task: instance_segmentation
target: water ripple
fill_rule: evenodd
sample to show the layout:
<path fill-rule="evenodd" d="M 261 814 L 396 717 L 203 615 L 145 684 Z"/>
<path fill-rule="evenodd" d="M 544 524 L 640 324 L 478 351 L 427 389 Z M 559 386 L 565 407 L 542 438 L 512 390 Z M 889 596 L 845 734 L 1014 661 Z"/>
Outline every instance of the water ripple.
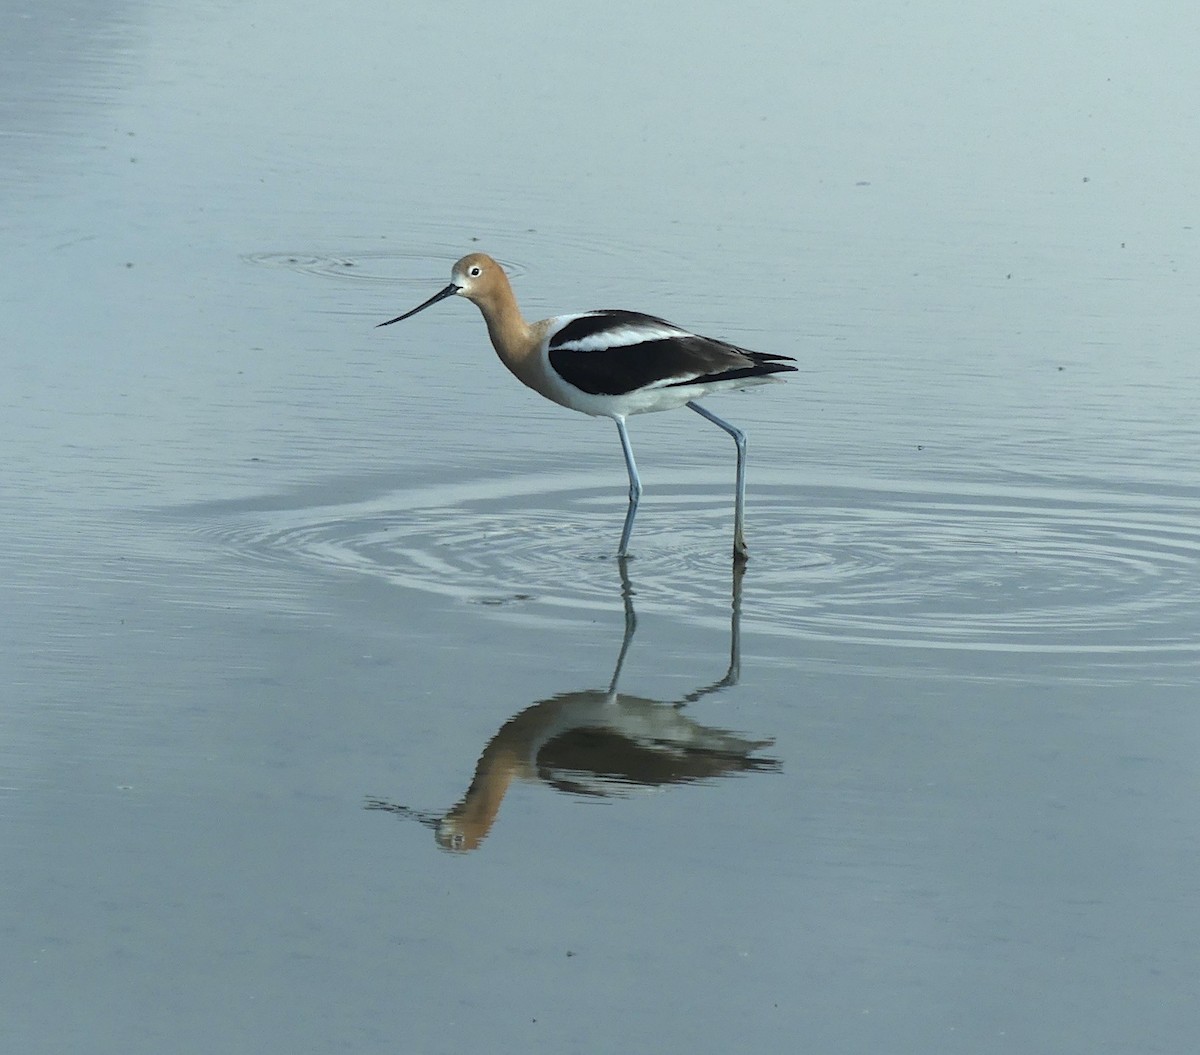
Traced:
<path fill-rule="evenodd" d="M 364 282 L 385 283 L 389 285 L 439 288 L 445 285 L 451 264 L 471 249 L 460 244 L 455 246 L 423 246 L 421 251 L 407 250 L 399 246 L 334 255 L 310 252 L 266 251 L 247 254 L 241 258 L 246 262 L 258 266 L 286 269 L 323 278 Z M 509 275 L 516 277 L 527 273 L 528 267 L 522 263 L 506 259 L 500 261 Z"/>
<path fill-rule="evenodd" d="M 753 554 L 747 581 L 746 622 L 756 629 L 805 639 L 882 646 L 1021 653 L 1200 655 L 1200 499 L 1194 496 L 1151 495 L 1046 484 L 999 488 L 990 485 L 870 482 L 805 486 L 771 477 L 755 479 L 747 527 Z M 532 476 L 410 490 L 350 505 L 227 514 L 213 528 L 221 542 L 260 562 L 302 563 L 367 575 L 476 604 L 558 612 L 612 608 L 615 544 L 624 510 L 621 492 L 576 474 Z M 727 581 L 730 514 L 728 484 L 705 472 L 683 473 L 644 499 L 634 536 L 630 572 L 639 588 L 639 608 L 668 610 L 683 618 L 714 618 L 714 585 Z"/>

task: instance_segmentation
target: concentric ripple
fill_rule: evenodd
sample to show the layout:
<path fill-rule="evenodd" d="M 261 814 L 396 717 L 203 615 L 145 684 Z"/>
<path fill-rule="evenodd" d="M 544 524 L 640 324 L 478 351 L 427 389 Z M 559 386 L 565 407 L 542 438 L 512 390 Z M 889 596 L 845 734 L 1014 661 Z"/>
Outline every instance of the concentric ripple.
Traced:
<path fill-rule="evenodd" d="M 411 283 L 415 287 L 439 287 L 445 284 L 451 262 L 465 251 L 461 246 L 445 248 L 439 263 L 438 247 L 424 246 L 420 253 L 397 247 L 376 249 L 341 255 L 328 255 L 309 252 L 265 251 L 245 255 L 242 259 L 253 265 L 286 269 L 313 276 L 351 281 L 385 283 L 392 285 Z M 525 275 L 527 268 L 523 264 L 506 259 L 501 261 L 508 274 L 515 276 Z"/>
<path fill-rule="evenodd" d="M 886 646 L 998 652 L 1140 654 L 1200 658 L 1200 497 L 1102 491 L 1093 487 L 858 484 L 807 486 L 768 477 L 754 481 L 748 526 L 753 555 L 745 581 L 745 625 L 803 639 Z M 573 474 L 530 476 L 409 490 L 350 505 L 230 514 L 215 527 L 221 541 L 257 561 L 299 563 L 378 577 L 411 588 L 544 618 L 611 609 L 618 591 L 616 562 L 611 557 L 624 511 L 622 494 L 607 475 L 603 486 Z M 680 473 L 642 500 L 629 567 L 641 610 L 669 611 L 680 617 L 719 621 L 729 578 L 730 498 L 726 482 L 701 472 Z"/>

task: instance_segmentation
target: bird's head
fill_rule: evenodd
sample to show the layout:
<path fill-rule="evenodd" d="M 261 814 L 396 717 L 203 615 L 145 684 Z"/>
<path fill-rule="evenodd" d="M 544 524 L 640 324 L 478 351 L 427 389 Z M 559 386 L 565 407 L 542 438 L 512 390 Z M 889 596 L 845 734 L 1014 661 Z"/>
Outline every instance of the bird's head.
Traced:
<path fill-rule="evenodd" d="M 406 319 L 442 300 L 454 295 L 460 295 L 477 304 L 488 301 L 501 289 L 508 286 L 507 279 L 501 266 L 491 257 L 482 253 L 472 253 L 458 260 L 452 268 L 451 282 L 436 294 L 418 306 L 403 314 L 377 325 L 386 326 Z"/>

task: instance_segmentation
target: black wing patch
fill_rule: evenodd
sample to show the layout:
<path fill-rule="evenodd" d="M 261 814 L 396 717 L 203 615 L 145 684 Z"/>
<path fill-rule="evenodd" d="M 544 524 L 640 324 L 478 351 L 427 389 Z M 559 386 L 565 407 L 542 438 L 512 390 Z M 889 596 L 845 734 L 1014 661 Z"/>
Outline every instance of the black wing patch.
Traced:
<path fill-rule="evenodd" d="M 588 394 L 617 396 L 654 385 L 669 387 L 761 376 L 796 369 L 787 356 L 745 351 L 734 346 L 697 336 L 688 335 L 647 341 L 595 351 L 581 351 L 555 348 L 552 341 L 548 354 L 551 366 L 566 382 Z"/>
<path fill-rule="evenodd" d="M 795 360 L 791 357 L 776 354 L 751 352 L 742 350 L 742 355 L 753 361 L 751 365 L 734 368 L 673 382 L 668 387 L 676 387 L 694 384 L 704 384 L 721 381 L 728 381 L 756 377 L 760 377 L 782 372 L 794 372 L 799 369 L 792 364 Z"/>

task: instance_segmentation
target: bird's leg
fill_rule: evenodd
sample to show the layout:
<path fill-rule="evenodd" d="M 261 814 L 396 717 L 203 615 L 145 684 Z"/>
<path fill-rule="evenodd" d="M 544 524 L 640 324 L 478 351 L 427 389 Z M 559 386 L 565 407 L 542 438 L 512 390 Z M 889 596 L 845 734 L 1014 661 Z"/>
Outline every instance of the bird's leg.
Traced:
<path fill-rule="evenodd" d="M 608 691 L 608 696 L 611 701 L 616 699 L 618 681 L 637 626 L 637 617 L 633 602 L 634 591 L 629 575 L 627 558 L 619 556 L 618 561 L 625 620 L 624 635 Z"/>
<path fill-rule="evenodd" d="M 728 433 L 735 441 L 737 452 L 733 557 L 735 562 L 748 560 L 748 549 L 745 541 L 744 532 L 745 474 L 747 444 L 745 434 L 740 430 L 698 404 L 694 402 L 688 402 L 687 406 Z"/>
<path fill-rule="evenodd" d="M 642 488 L 626 427 L 622 417 L 614 417 L 621 441 L 629 478 L 629 504 L 623 528 L 617 557 L 624 559 L 627 555 L 628 545 L 641 494 Z"/>

